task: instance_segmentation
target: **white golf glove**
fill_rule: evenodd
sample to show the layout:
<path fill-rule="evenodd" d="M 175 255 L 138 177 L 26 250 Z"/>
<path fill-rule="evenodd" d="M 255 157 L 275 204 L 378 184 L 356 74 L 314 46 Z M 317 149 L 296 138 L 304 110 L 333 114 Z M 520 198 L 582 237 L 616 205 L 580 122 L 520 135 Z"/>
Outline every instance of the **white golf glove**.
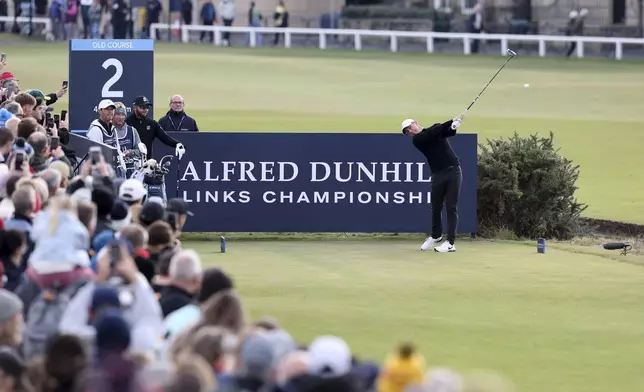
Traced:
<path fill-rule="evenodd" d="M 175 155 L 179 158 L 177 159 L 181 160 L 186 151 L 186 150 L 183 144 L 182 143 L 178 143 L 175 148 Z"/>
<path fill-rule="evenodd" d="M 458 128 L 461 124 L 461 120 L 462 120 L 460 116 L 456 118 L 452 121 L 451 128 L 453 130 L 459 129 Z"/>

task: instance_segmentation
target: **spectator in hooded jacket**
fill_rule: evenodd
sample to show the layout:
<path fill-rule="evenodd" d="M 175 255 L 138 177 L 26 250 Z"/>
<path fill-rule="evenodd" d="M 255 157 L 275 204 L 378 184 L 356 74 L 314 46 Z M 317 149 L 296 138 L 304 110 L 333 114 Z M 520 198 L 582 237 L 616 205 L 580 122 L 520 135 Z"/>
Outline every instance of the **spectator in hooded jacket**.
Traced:
<path fill-rule="evenodd" d="M 165 132 L 181 132 L 179 131 L 199 132 L 199 130 L 195 119 L 187 115 L 184 110 L 185 106 L 184 98 L 180 95 L 173 95 L 170 101 L 170 109 L 165 116 L 159 119 L 159 124 Z"/>

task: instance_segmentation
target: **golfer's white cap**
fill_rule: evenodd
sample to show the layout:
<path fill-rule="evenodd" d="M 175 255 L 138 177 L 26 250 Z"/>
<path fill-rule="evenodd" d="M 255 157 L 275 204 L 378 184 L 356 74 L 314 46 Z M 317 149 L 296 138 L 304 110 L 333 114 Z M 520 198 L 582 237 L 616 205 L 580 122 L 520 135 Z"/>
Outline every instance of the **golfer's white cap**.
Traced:
<path fill-rule="evenodd" d="M 113 101 L 108 99 L 101 100 L 98 106 L 98 109 L 105 109 L 111 107 L 115 109 L 116 107 L 116 106 Z"/>
<path fill-rule="evenodd" d="M 406 128 L 416 121 L 412 119 L 407 119 L 403 121 L 401 125 L 401 130 L 404 134 L 405 127 Z"/>
<path fill-rule="evenodd" d="M 580 14 L 575 10 L 571 10 L 573 11 L 570 11 L 569 16 L 570 19 L 575 18 Z"/>

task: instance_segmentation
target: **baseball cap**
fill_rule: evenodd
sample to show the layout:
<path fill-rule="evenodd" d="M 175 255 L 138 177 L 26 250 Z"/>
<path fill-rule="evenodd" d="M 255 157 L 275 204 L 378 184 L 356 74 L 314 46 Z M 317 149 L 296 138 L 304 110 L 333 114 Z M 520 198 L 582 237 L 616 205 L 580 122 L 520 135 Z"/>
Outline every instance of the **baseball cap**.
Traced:
<path fill-rule="evenodd" d="M 145 226 L 149 226 L 156 221 L 163 219 L 165 215 L 165 211 L 164 207 L 160 204 L 153 202 L 147 201 L 141 209 L 139 217 L 140 222 Z"/>
<path fill-rule="evenodd" d="M 17 80 L 12 72 L 4 72 L 0 74 L 0 81 L 11 80 Z"/>
<path fill-rule="evenodd" d="M 35 89 L 31 89 L 26 91 L 28 94 L 37 99 L 39 99 L 39 98 L 44 102 L 45 102 L 52 99 L 50 97 L 45 95 L 42 91 Z"/>
<path fill-rule="evenodd" d="M 143 96 L 137 96 L 134 101 L 133 104 L 133 105 L 138 106 L 146 106 L 144 105 L 152 106 L 152 104 L 148 99 L 147 97 Z"/>
<path fill-rule="evenodd" d="M 118 198 L 126 202 L 135 202 L 141 200 L 145 197 L 147 193 L 143 184 L 139 181 L 135 179 L 126 179 L 120 186 L 118 194 Z"/>
<path fill-rule="evenodd" d="M 339 377 L 347 374 L 351 369 L 351 355 L 349 347 L 345 341 L 335 336 L 320 336 L 313 341 L 308 349 L 310 357 L 309 364 L 309 373 L 316 376 L 323 377 Z"/>
<path fill-rule="evenodd" d="M 118 290 L 114 287 L 110 285 L 100 285 L 95 287 L 92 295 L 91 304 L 91 310 L 94 311 L 106 307 L 120 308 L 121 306 Z"/>
<path fill-rule="evenodd" d="M 401 130 L 404 135 L 405 133 L 405 128 L 406 128 L 416 121 L 412 119 L 406 119 L 402 122 L 401 126 Z"/>
<path fill-rule="evenodd" d="M 178 198 L 172 198 L 167 203 L 166 211 L 176 213 L 182 215 L 195 216 L 189 209 L 188 203 L 184 199 Z"/>
<path fill-rule="evenodd" d="M 116 106 L 113 101 L 108 99 L 103 99 L 105 100 L 101 100 L 98 106 L 98 109 L 105 109 L 111 107 L 116 108 Z"/>

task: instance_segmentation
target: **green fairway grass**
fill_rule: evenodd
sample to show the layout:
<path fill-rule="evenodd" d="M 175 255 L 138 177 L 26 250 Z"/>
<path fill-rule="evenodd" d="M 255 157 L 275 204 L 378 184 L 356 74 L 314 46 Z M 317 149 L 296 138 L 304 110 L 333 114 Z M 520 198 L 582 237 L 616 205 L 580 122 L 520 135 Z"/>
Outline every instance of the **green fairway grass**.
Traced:
<path fill-rule="evenodd" d="M 322 51 L 315 49 L 274 49 L 214 48 L 208 45 L 187 45 L 158 43 L 155 54 L 155 119 L 163 115 L 171 94 L 180 93 L 186 98 L 186 111 L 198 120 L 200 129 L 212 131 L 291 132 L 398 132 L 403 118 L 412 117 L 427 125 L 456 116 L 467 106 L 503 62 L 502 56 L 429 55 L 378 52 Z M 460 131 L 479 134 L 480 140 L 511 135 L 515 130 L 521 134 L 554 132 L 557 144 L 565 155 L 581 165 L 578 198 L 589 205 L 585 216 L 644 224 L 644 176 L 642 147 L 644 143 L 644 62 L 587 59 L 531 58 L 518 56 L 510 63 L 471 110 Z M 37 87 L 50 92 L 57 90 L 68 69 L 68 44 L 24 44 L 6 47 L 11 67 L 19 76 L 23 88 Z M 71 91 L 82 91 L 83 87 L 70 85 Z M 65 100 L 56 107 L 67 105 Z"/>
<path fill-rule="evenodd" d="M 422 241 L 346 241 L 229 241 L 227 254 L 218 253 L 214 244 L 205 242 L 183 244 L 198 250 L 204 263 L 219 265 L 231 272 L 253 318 L 272 314 L 301 341 L 307 343 L 320 333 L 338 334 L 346 339 L 359 357 L 380 361 L 401 340 L 414 340 L 425 355 L 430 366 L 449 366 L 463 371 L 475 368 L 493 369 L 511 378 L 522 392 L 567 392 L 642 391 L 644 375 L 641 370 L 641 356 L 644 343 L 644 313 L 641 309 L 644 280 L 642 265 L 644 257 L 635 255 L 621 256 L 609 251 L 584 249 L 588 254 L 571 252 L 568 246 L 549 244 L 545 255 L 536 254 L 535 244 L 499 243 L 479 241 L 458 241 L 458 252 L 451 254 L 428 253 L 417 250 Z M 625 264 L 614 260 L 629 260 Z"/>

